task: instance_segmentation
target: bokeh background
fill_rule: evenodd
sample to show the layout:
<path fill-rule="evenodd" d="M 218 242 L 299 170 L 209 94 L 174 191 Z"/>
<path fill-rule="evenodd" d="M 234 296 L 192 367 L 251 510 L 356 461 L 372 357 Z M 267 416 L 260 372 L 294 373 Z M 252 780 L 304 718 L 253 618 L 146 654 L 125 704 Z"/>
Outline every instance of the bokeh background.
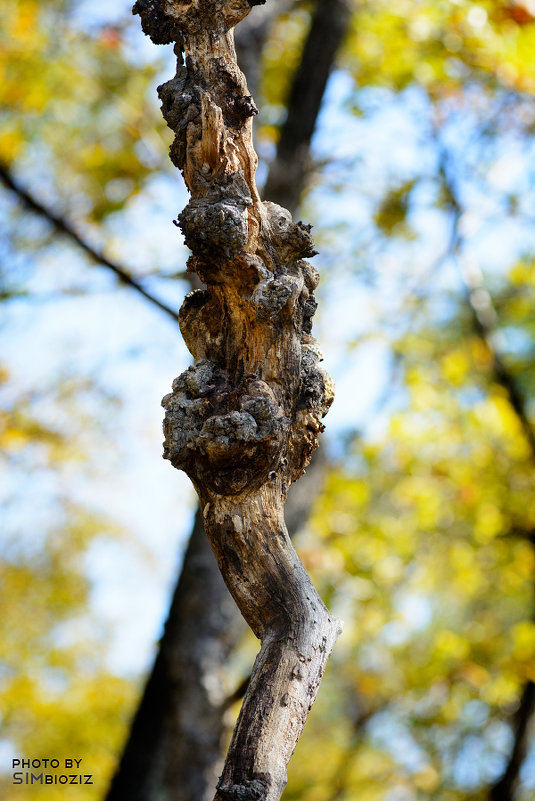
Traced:
<path fill-rule="evenodd" d="M 531 0 L 354 0 L 315 123 L 298 216 L 314 224 L 321 280 L 315 329 L 338 395 L 326 421 L 324 473 L 295 542 L 325 600 L 346 625 L 290 768 L 286 801 L 532 801 L 535 796 L 535 368 L 535 2 Z M 127 0 L 3 0 L 0 10 L 0 498 L 0 781 L 6 801 L 66 798 L 66 788 L 11 785 L 12 757 L 82 756 L 95 785 L 68 789 L 91 801 L 104 799 L 160 635 L 192 525 L 195 501 L 186 478 L 161 460 L 161 398 L 190 360 L 173 316 L 155 302 L 176 311 L 191 284 L 185 274 L 186 250 L 172 220 L 187 202 L 183 183 L 166 156 L 171 139 L 158 110 L 156 86 L 174 74 L 172 48 L 157 48 L 145 38 Z M 291 93 L 316 7 L 312 1 L 274 2 L 256 46 L 256 144 L 260 156 L 259 183 L 265 181 L 290 109 Z M 247 675 L 257 645 L 245 635 L 220 678 L 229 696 Z M 237 705 L 227 706 L 224 723 L 230 730 Z"/>

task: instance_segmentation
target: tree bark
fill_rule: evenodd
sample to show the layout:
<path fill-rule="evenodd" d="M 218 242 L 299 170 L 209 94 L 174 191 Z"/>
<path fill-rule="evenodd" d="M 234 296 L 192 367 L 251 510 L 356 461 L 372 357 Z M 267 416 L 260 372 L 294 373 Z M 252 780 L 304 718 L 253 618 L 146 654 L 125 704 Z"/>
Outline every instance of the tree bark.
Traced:
<path fill-rule="evenodd" d="M 319 598 L 290 542 L 283 519 L 281 481 L 275 479 L 272 484 L 265 484 L 258 492 L 206 503 L 205 526 L 220 567 L 232 594 L 249 625 L 262 642 L 228 753 L 216 798 L 245 799 L 279 799 L 286 784 L 286 769 L 311 707 L 330 652 L 339 633 L 339 626 L 330 616 Z"/>
<path fill-rule="evenodd" d="M 223 686 L 221 672 L 242 629 L 241 620 L 236 620 L 235 605 L 223 581 L 204 531 L 202 516 L 198 510 L 184 561 L 188 568 L 183 570 L 173 597 L 169 614 L 156 659 L 130 730 L 119 768 L 108 791 L 107 801 L 153 801 L 165 799 L 169 801 L 200 801 L 208 798 L 207 789 L 215 784 L 221 757 Z"/>
<path fill-rule="evenodd" d="M 221 745 L 224 733 L 223 713 L 232 704 L 242 699 L 250 680 L 249 676 L 230 697 L 224 697 L 222 671 L 245 629 L 245 623 L 224 582 L 205 532 L 201 512 L 198 508 L 182 568 L 156 658 L 130 729 L 121 760 L 106 797 L 109 801 L 208 801 L 222 766 Z M 312 500 L 319 493 L 325 472 L 325 458 L 322 450 L 316 450 L 304 479 L 292 486 L 285 508 L 285 519 L 290 536 L 300 529 L 308 516 Z"/>
<path fill-rule="evenodd" d="M 165 397 L 165 457 L 191 477 L 201 501 L 205 526 L 227 586 L 262 645 L 216 793 L 216 799 L 278 799 L 286 782 L 286 765 L 299 737 L 340 626 L 326 611 L 291 545 L 283 519 L 283 504 L 289 485 L 302 474 L 322 428 L 321 420 L 332 400 L 331 380 L 318 366 L 320 355 L 310 332 L 318 273 L 303 258 L 314 253 L 308 226 L 292 222 L 290 213 L 272 203 L 261 203 L 254 180 L 256 161 L 251 139 L 251 118 L 257 112 L 235 60 L 232 27 L 249 12 L 252 4 L 243 0 L 228 2 L 161 2 L 142 0 L 135 4 L 145 30 L 156 43 L 177 42 L 178 67 L 176 77 L 159 88 L 164 116 L 175 134 L 170 157 L 182 172 L 192 197 L 178 221 L 193 255 L 187 265 L 208 286 L 187 296 L 179 316 L 182 334 L 196 362 L 173 383 L 173 392 Z"/>
<path fill-rule="evenodd" d="M 107 796 L 107 801 L 121 801 L 126 797 L 135 801 L 195 801 L 207 798 L 221 761 L 221 743 L 224 732 L 223 713 L 230 704 L 242 699 L 249 682 L 249 677 L 221 704 L 218 694 L 209 691 L 242 634 L 244 622 L 223 581 L 204 531 L 202 516 L 198 510 L 158 653 L 130 730 L 120 763 Z M 247 17 L 239 27 L 236 43 L 239 62 L 246 74 L 249 88 L 258 88 L 258 68 L 264 39 L 275 17 L 289 4 L 279 0 Z M 315 452 L 303 478 L 291 487 L 283 512 L 290 537 L 302 527 L 323 484 L 326 466 L 325 452 L 321 448 Z M 306 180 L 306 163 L 302 159 L 297 161 L 304 173 L 301 177 L 280 187 L 279 201 L 290 210 L 298 205 L 300 190 Z M 194 703 L 197 711 L 197 733 L 191 736 L 191 723 L 183 712 Z M 326 26 L 340 27 L 340 20 L 323 16 Z M 184 671 L 183 660 L 194 653 L 194 664 Z M 315 45 L 321 49 L 313 22 L 308 37 L 314 36 Z M 195 289 L 203 286 L 195 273 L 191 273 Z M 269 169 L 277 171 L 278 153 Z M 195 620 L 195 626 L 187 625 L 189 613 Z M 295 116 L 290 108 L 288 118 L 291 125 Z M 195 611 L 190 610 L 194 599 L 198 599 Z M 311 46 L 305 42 L 304 51 L 310 52 Z M 283 126 L 281 141 L 286 139 Z"/>

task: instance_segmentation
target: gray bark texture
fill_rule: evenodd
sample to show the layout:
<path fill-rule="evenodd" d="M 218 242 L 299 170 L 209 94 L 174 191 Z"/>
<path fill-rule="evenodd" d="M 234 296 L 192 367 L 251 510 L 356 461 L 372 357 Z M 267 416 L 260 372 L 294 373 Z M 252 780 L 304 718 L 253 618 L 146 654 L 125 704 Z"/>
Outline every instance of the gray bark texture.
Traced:
<path fill-rule="evenodd" d="M 225 733 L 224 712 L 231 704 L 243 698 L 250 679 L 246 679 L 229 698 L 223 696 L 224 681 L 222 674 L 230 656 L 245 631 L 245 623 L 224 582 L 205 532 L 200 509 L 198 509 L 158 652 L 129 732 L 119 766 L 108 791 L 107 801 L 209 801 L 222 766 L 222 741 Z M 303 479 L 291 487 L 285 510 L 285 518 L 290 537 L 303 526 L 310 512 L 311 502 L 320 492 L 325 473 L 325 457 L 322 449 L 317 449 Z"/>
<path fill-rule="evenodd" d="M 165 457 L 189 474 L 200 498 L 205 528 L 224 578 L 245 619 L 262 642 L 216 794 L 216 799 L 279 799 L 286 782 L 286 766 L 302 730 L 329 655 L 341 628 L 325 609 L 290 543 L 283 517 L 283 504 L 289 485 L 302 474 L 323 427 L 321 421 L 332 400 L 332 383 L 318 365 L 320 354 L 310 332 L 317 272 L 304 258 L 314 253 L 308 226 L 294 222 L 284 208 L 260 201 L 254 180 L 256 159 L 251 140 L 251 118 L 257 112 L 235 60 L 232 27 L 248 14 L 253 4 L 242 0 L 228 2 L 139 0 L 135 7 L 145 30 L 156 43 L 176 42 L 177 76 L 159 89 L 164 116 L 175 134 L 170 157 L 183 174 L 192 198 L 178 220 L 192 254 L 187 266 L 208 286 L 187 296 L 179 316 L 183 336 L 196 362 L 173 383 L 173 392 L 165 397 Z"/>

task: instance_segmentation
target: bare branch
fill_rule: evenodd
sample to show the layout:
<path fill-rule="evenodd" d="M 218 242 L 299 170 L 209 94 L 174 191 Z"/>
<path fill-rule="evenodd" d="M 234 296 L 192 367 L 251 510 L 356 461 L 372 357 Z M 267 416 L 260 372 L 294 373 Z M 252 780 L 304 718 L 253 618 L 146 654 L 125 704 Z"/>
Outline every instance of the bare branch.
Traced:
<path fill-rule="evenodd" d="M 201 515 L 197 513 L 164 633 L 117 771 L 106 801 L 120 801 L 126 797 L 135 801 L 152 801 L 166 791 L 177 801 L 205 798 L 220 761 L 219 749 L 223 730 L 223 712 L 235 703 L 243 699 L 250 680 L 250 675 L 219 705 L 211 689 L 214 677 L 243 633 L 243 621 L 222 580 L 203 528 Z M 239 62 L 246 75 L 249 88 L 256 86 L 258 69 L 264 40 L 275 17 L 291 4 L 289 0 L 276 0 L 246 18 L 237 30 L 236 45 Z M 314 454 L 304 477 L 291 487 L 284 512 L 290 537 L 302 527 L 310 512 L 311 500 L 319 494 L 325 476 L 327 460 L 323 449 L 319 448 Z M 189 654 L 195 654 L 197 669 L 185 671 L 182 664 Z M 203 286 L 196 273 L 185 273 L 195 290 Z M 174 622 L 187 619 L 186 612 L 196 618 L 194 627 Z M 196 709 L 196 720 L 184 713 L 193 703 Z M 220 628 L 222 609 L 227 622 Z M 192 606 L 198 601 L 201 607 L 192 613 Z"/>
<path fill-rule="evenodd" d="M 181 170 L 192 196 L 178 220 L 193 255 L 188 263 L 208 288 L 188 295 L 179 315 L 181 330 L 196 363 L 174 381 L 173 392 L 165 397 L 165 457 L 190 476 L 200 499 L 206 531 L 226 583 L 248 624 L 262 642 L 215 798 L 278 801 L 286 782 L 286 766 L 303 728 L 340 625 L 325 609 L 290 542 L 283 518 L 283 505 L 289 485 L 302 474 L 323 427 L 321 421 L 332 400 L 332 382 L 317 365 L 320 355 L 310 332 L 315 303 L 312 294 L 318 280 L 317 271 L 303 259 L 315 253 L 308 226 L 293 222 L 285 208 L 260 201 L 254 178 L 257 158 L 251 140 L 254 103 L 236 63 L 232 29 L 256 3 L 247 0 L 164 2 L 139 0 L 133 9 L 141 15 L 143 28 L 156 43 L 176 42 L 177 75 L 159 88 L 164 116 L 176 135 L 170 151 L 172 161 Z"/>
<path fill-rule="evenodd" d="M 56 214 L 23 188 L 13 176 L 7 165 L 0 163 L 0 179 L 6 187 L 13 191 L 29 210 L 48 220 L 58 232 L 65 235 L 95 262 L 107 268 L 113 272 L 120 282 L 136 291 L 151 303 L 170 316 L 176 323 L 177 313 L 172 309 L 145 290 L 141 284 L 130 275 L 128 271 L 118 264 L 107 258 L 103 253 L 98 251 L 85 241 L 70 223 L 64 218 Z"/>
<path fill-rule="evenodd" d="M 286 119 L 282 127 L 276 157 L 272 163 L 263 193 L 267 199 L 284 206 L 294 213 L 298 206 L 301 195 L 309 179 L 310 166 L 310 145 L 327 83 L 337 55 L 348 28 L 351 16 L 349 0 L 317 0 L 310 29 L 299 66 L 292 85 Z"/>
<path fill-rule="evenodd" d="M 492 358 L 492 379 L 504 389 L 511 405 L 517 416 L 531 451 L 531 459 L 535 464 L 535 432 L 526 410 L 523 396 L 514 377 L 507 368 L 503 357 L 499 350 L 497 316 L 490 294 L 485 288 L 481 271 L 475 266 L 467 267 L 460 258 L 461 238 L 458 226 L 462 211 L 453 183 L 448 175 L 446 154 L 441 154 L 440 172 L 448 203 L 452 216 L 452 224 L 449 251 L 458 267 L 464 286 L 468 305 L 471 311 L 474 328 L 485 344 Z M 503 774 L 490 789 L 490 801 L 513 801 L 520 777 L 520 772 L 527 753 L 529 735 L 535 715 L 535 684 L 529 679 L 524 685 L 512 724 L 514 739 L 508 762 Z M 533 530 L 522 533 L 534 546 Z M 518 535 L 518 531 L 511 531 L 511 535 Z"/>
<path fill-rule="evenodd" d="M 503 774 L 492 787 L 490 793 L 490 801 L 513 801 L 519 781 L 521 769 L 527 754 L 529 743 L 529 737 L 535 712 L 535 683 L 529 679 L 524 686 L 521 698 L 513 720 L 513 730 L 514 736 L 513 745 L 507 766 Z"/>

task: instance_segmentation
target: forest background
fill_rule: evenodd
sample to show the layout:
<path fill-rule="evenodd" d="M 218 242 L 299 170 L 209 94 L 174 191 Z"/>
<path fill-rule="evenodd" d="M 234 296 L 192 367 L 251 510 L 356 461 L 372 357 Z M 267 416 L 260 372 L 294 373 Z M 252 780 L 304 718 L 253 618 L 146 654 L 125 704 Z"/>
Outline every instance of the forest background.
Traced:
<path fill-rule="evenodd" d="M 529 801 L 535 795 L 535 508 L 534 497 L 535 199 L 535 4 L 530 1 L 411 0 L 338 3 L 278 1 L 258 9 L 241 53 L 260 111 L 256 125 L 260 184 L 269 176 L 265 198 L 278 201 L 285 173 L 299 196 L 299 217 L 314 223 L 321 280 L 315 331 L 337 385 L 337 400 L 327 417 L 323 460 L 300 511 L 296 545 L 329 607 L 347 623 L 288 773 L 287 801 L 417 801 Z M 125 1 L 5 0 L 0 11 L 1 440 L 0 749 L 2 795 L 9 801 L 64 797 L 62 788 L 12 786 L 12 757 L 81 756 L 96 785 L 81 791 L 89 801 L 105 798 L 155 653 L 192 526 L 195 503 L 187 482 L 161 460 L 161 398 L 189 358 L 172 315 L 191 286 L 184 269 L 187 253 L 171 220 L 185 204 L 185 191 L 166 154 L 170 139 L 157 106 L 155 86 L 172 75 L 172 53 L 149 45 Z M 257 646 L 241 633 L 209 690 L 226 738 Z M 341 12 L 330 61 L 325 43 L 311 53 L 329 76 L 317 115 L 298 109 L 306 94 L 300 69 L 317 17 Z M 295 118 L 309 123 L 287 152 Z"/>

